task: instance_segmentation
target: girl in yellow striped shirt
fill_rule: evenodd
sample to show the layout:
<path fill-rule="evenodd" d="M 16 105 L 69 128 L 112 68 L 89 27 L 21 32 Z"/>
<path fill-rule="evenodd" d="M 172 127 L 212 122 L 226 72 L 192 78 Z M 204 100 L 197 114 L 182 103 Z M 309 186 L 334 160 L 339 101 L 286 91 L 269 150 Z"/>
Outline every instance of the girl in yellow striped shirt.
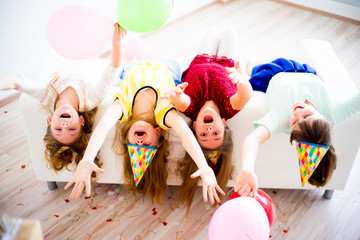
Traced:
<path fill-rule="evenodd" d="M 117 127 L 116 135 L 114 143 L 116 151 L 124 155 L 124 175 L 127 183 L 134 192 L 138 191 L 151 195 L 152 199 L 160 203 L 166 187 L 167 174 L 166 165 L 167 146 L 163 131 L 171 127 L 178 134 L 185 149 L 196 163 L 199 169 L 191 175 L 192 178 L 201 177 L 203 184 L 203 196 L 205 203 L 209 198 L 212 205 L 216 201 L 220 202 L 217 192 L 226 195 L 218 185 L 213 171 L 208 165 L 200 147 L 187 124 L 169 100 L 158 98 L 162 93 L 175 87 L 172 73 L 173 68 L 156 62 L 149 61 L 132 65 L 127 71 L 120 85 L 120 90 L 114 97 L 114 101 L 105 112 L 91 137 L 83 158 L 77 167 L 74 179 L 65 186 L 67 190 L 74 182 L 75 184 L 70 197 L 79 198 L 85 184 L 86 196 L 90 196 L 91 191 L 90 176 L 93 171 L 100 173 L 104 171 L 96 166 L 93 161 L 111 128 L 120 120 L 125 122 Z M 131 164 L 127 146 L 145 149 L 144 151 L 156 149 L 150 164 L 143 176 L 138 182 L 133 176 L 134 164 Z M 113 67 L 120 67 L 120 60 L 118 65 Z M 117 56 L 120 57 L 120 51 Z"/>

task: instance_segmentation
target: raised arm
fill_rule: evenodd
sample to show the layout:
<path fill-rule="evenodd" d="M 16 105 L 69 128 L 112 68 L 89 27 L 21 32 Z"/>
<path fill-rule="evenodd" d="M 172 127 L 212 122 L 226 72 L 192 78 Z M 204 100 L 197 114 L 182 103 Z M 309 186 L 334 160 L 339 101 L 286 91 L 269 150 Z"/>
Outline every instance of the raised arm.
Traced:
<path fill-rule="evenodd" d="M 237 86 L 237 93 L 233 95 L 230 99 L 230 103 L 231 103 L 233 109 L 238 110 L 240 110 L 244 108 L 244 107 L 250 99 L 252 97 L 253 93 L 252 87 L 249 81 L 249 77 L 246 73 L 245 69 L 241 66 L 239 62 L 237 61 L 234 67 L 235 68 L 226 68 L 226 70 L 229 74 L 228 76 Z"/>
<path fill-rule="evenodd" d="M 116 22 L 114 25 L 114 30 L 112 40 L 112 55 L 110 64 L 106 68 L 102 75 L 101 80 L 97 82 L 96 86 L 89 90 L 88 98 L 92 100 L 88 102 L 88 108 L 90 109 L 95 108 L 99 104 L 100 104 L 108 92 L 111 85 L 114 80 L 119 74 L 119 68 L 122 62 L 123 58 L 123 48 L 122 50 L 123 42 L 123 38 L 127 35 L 127 31 L 119 26 Z"/>
<path fill-rule="evenodd" d="M 215 204 L 214 197 L 218 203 L 220 200 L 216 191 L 217 189 L 222 195 L 226 195 L 217 183 L 215 175 L 212 169 L 208 165 L 205 158 L 203 153 L 194 135 L 188 126 L 183 118 L 175 110 L 171 110 L 167 115 L 165 121 L 166 125 L 172 127 L 177 134 L 179 136 L 184 147 L 196 164 L 198 166 L 199 170 L 192 174 L 190 178 L 195 178 L 200 176 L 203 182 L 203 198 L 206 203 L 207 201 L 208 194 L 211 204 Z"/>
<path fill-rule="evenodd" d="M 97 125 L 92 135 L 85 151 L 83 159 L 79 162 L 73 179 L 66 185 L 64 189 L 66 190 L 74 183 L 75 183 L 74 187 L 70 195 L 70 198 L 78 198 L 81 194 L 85 185 L 86 191 L 86 196 L 90 196 L 91 190 L 91 173 L 94 171 L 100 173 L 105 172 L 94 163 L 94 160 L 100 148 L 104 142 L 107 135 L 110 130 L 116 123 L 123 113 L 122 108 L 119 102 L 115 100 L 108 108 Z"/>
<path fill-rule="evenodd" d="M 122 43 L 123 37 L 124 39 L 127 33 L 127 30 L 124 29 L 119 26 L 119 24 L 115 23 L 114 26 L 115 27 L 112 39 L 112 52 L 111 63 L 114 68 L 117 68 L 121 65 L 123 58 Z"/>
<path fill-rule="evenodd" d="M 254 197 L 257 191 L 258 185 L 257 179 L 254 168 L 256 158 L 260 147 L 266 140 L 270 138 L 270 133 L 268 129 L 264 126 L 261 125 L 257 128 L 245 138 L 243 143 L 241 147 L 241 170 L 237 178 L 235 186 L 234 191 L 243 196 L 249 196 Z"/>

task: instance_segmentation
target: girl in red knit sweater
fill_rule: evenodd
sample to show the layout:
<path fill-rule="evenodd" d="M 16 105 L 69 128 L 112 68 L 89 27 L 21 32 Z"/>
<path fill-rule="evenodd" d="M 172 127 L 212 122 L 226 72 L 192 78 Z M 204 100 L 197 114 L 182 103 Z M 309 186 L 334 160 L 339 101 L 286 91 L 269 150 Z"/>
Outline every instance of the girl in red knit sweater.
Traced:
<path fill-rule="evenodd" d="M 183 83 L 170 91 L 166 92 L 162 97 L 172 100 L 176 108 L 192 120 L 190 125 L 208 161 L 209 166 L 213 167 L 219 186 L 225 190 L 228 181 L 231 177 L 233 171 L 232 154 L 232 143 L 231 132 L 226 125 L 226 121 L 239 112 L 246 104 L 252 96 L 252 88 L 248 80 L 249 77 L 239 63 L 234 64 L 234 60 L 239 52 L 238 45 L 238 34 L 233 30 L 227 30 L 220 39 L 215 31 L 206 34 L 201 44 L 200 55 L 197 55 L 193 60 L 187 70 L 183 71 L 182 78 Z M 179 191 L 179 198 L 181 203 L 186 203 L 190 208 L 197 184 L 197 179 L 191 179 L 190 176 L 197 169 L 190 156 L 186 154 L 185 158 L 179 162 L 179 166 L 178 171 L 183 180 L 182 184 Z"/>

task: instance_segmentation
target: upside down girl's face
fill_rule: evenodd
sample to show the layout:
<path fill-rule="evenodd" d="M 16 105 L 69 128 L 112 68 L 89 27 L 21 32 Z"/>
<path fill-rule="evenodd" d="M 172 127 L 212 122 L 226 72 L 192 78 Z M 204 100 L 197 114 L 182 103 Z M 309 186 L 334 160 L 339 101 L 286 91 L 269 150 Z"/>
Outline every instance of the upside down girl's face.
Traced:
<path fill-rule="evenodd" d="M 302 102 L 298 102 L 293 105 L 293 108 L 292 113 L 289 120 L 291 129 L 293 130 L 297 128 L 298 126 L 298 124 L 297 123 L 306 119 L 311 121 L 317 119 L 321 119 L 326 118 L 318 112 L 312 105 Z"/>
<path fill-rule="evenodd" d="M 53 137 L 58 141 L 64 144 L 68 144 L 74 142 L 78 137 L 81 131 L 81 127 L 84 126 L 85 122 L 83 116 L 79 116 L 78 112 L 71 106 L 67 104 L 63 104 L 55 110 L 53 114 L 48 117 L 47 122 L 50 126 Z"/>
<path fill-rule="evenodd" d="M 159 136 L 161 134 L 162 130 L 159 126 L 155 127 L 151 124 L 147 122 L 140 120 L 132 124 L 129 130 L 128 135 L 128 140 L 130 144 L 145 146 L 157 147 Z"/>
<path fill-rule="evenodd" d="M 193 129 L 195 130 L 197 139 L 200 145 L 205 148 L 210 149 L 215 149 L 222 145 L 224 139 L 224 135 L 226 124 L 225 119 L 220 117 L 219 113 L 212 108 L 206 107 L 200 110 L 196 119 L 193 123 Z"/>

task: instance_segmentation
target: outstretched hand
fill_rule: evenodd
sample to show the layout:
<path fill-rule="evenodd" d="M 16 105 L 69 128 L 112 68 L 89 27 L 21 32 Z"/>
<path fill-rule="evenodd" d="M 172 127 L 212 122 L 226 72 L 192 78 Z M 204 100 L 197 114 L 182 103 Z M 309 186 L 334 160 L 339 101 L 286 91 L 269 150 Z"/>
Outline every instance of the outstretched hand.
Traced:
<path fill-rule="evenodd" d="M 244 196 L 255 197 L 257 192 L 258 187 L 258 183 L 257 178 L 254 172 L 246 171 L 247 170 L 242 170 L 239 174 L 239 175 L 236 181 L 234 189 L 234 192 L 239 192 L 237 193 L 241 196 Z"/>
<path fill-rule="evenodd" d="M 0 77 L 0 90 L 17 90 L 20 88 L 24 81 L 21 77 L 14 75 L 8 75 Z"/>
<path fill-rule="evenodd" d="M 165 92 L 161 95 L 160 94 L 160 98 L 165 99 L 167 99 L 173 102 L 175 106 L 179 111 L 183 111 L 186 110 L 190 103 L 190 98 L 184 92 L 185 89 L 188 85 L 187 81 L 183 83 L 178 85 L 174 88 L 170 90 Z"/>
<path fill-rule="evenodd" d="M 94 162 L 83 160 L 81 160 L 77 166 L 74 178 L 64 187 L 64 190 L 67 190 L 71 185 L 75 183 L 74 187 L 70 195 L 70 198 L 73 198 L 78 199 L 81 194 L 83 190 L 83 189 L 85 185 L 86 193 L 86 197 L 89 197 L 91 193 L 91 175 L 93 171 L 97 172 L 98 173 L 104 173 L 104 170 L 98 167 Z"/>
<path fill-rule="evenodd" d="M 174 88 L 168 91 L 167 91 L 160 95 L 160 98 L 166 99 L 170 100 L 174 102 L 174 100 L 177 101 L 179 101 L 181 94 L 183 94 L 185 89 L 188 85 L 188 83 L 186 82 L 183 83 L 178 85 Z"/>
<path fill-rule="evenodd" d="M 191 178 L 201 177 L 203 184 L 203 196 L 204 202 L 208 202 L 208 194 L 211 204 L 215 204 L 214 198 L 220 204 L 220 200 L 218 196 L 217 191 L 223 195 L 225 197 L 225 193 L 220 187 L 217 183 L 216 178 L 213 171 L 210 167 L 206 166 L 208 167 L 203 167 L 201 168 L 191 175 Z"/>
<path fill-rule="evenodd" d="M 226 68 L 226 72 L 229 74 L 228 76 L 231 81 L 235 84 L 239 85 L 245 84 L 248 79 L 249 79 L 249 74 L 248 76 L 244 67 L 240 65 L 239 61 L 238 61 L 234 64 L 236 65 L 232 68 Z"/>
<path fill-rule="evenodd" d="M 123 39 L 127 34 L 127 30 L 121 27 L 118 23 L 114 23 L 114 30 L 112 38 L 113 41 L 121 41 L 121 39 Z"/>

